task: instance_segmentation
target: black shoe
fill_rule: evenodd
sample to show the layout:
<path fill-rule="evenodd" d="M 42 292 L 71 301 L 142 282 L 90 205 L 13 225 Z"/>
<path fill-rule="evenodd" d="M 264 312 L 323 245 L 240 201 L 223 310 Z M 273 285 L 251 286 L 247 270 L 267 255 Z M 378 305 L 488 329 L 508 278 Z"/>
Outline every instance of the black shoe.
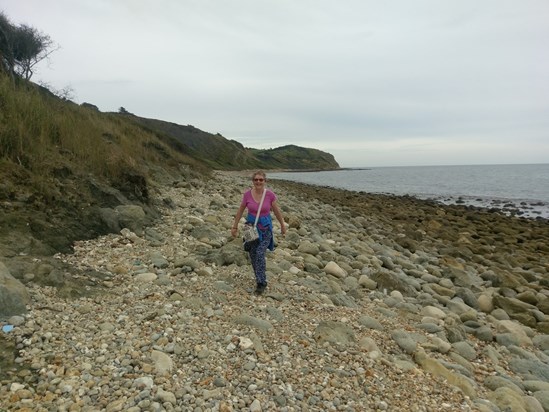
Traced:
<path fill-rule="evenodd" d="M 255 294 L 258 295 L 262 294 L 265 290 L 267 285 L 262 283 L 258 283 L 255 292 Z"/>

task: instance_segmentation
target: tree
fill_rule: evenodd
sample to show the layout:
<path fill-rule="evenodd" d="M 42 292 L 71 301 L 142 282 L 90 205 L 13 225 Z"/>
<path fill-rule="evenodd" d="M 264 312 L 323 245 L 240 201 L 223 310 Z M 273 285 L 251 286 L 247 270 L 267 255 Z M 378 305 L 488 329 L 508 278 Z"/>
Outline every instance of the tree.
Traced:
<path fill-rule="evenodd" d="M 13 73 L 14 62 L 13 53 L 12 41 L 13 33 L 13 27 L 11 23 L 4 13 L 0 12 L 0 70 L 12 75 Z"/>
<path fill-rule="evenodd" d="M 32 76 L 34 68 L 37 64 L 50 56 L 55 51 L 59 49 L 59 46 L 55 44 L 49 36 L 28 25 L 23 24 L 19 26 L 14 26 L 4 14 L 0 12 L 0 53 L 2 70 L 8 72 L 11 76 L 16 75 L 29 81 Z"/>
<path fill-rule="evenodd" d="M 33 74 L 33 68 L 40 62 L 46 59 L 55 51 L 59 49 L 59 46 L 55 45 L 49 36 L 40 32 L 35 28 L 25 25 L 21 25 L 15 29 L 14 45 L 15 73 L 26 80 L 30 80 Z"/>

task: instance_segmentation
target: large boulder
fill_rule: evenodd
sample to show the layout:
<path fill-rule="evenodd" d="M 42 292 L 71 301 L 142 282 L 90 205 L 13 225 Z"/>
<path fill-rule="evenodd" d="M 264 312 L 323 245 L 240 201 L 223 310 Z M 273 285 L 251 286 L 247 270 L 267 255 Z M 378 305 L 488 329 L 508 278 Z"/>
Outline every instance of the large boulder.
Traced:
<path fill-rule="evenodd" d="M 412 279 L 400 274 L 386 270 L 381 270 L 372 274 L 370 278 L 377 283 L 379 289 L 386 289 L 390 292 L 391 291 L 396 290 L 400 292 L 406 296 L 414 296 L 418 293 L 412 284 Z"/>
<path fill-rule="evenodd" d="M 355 335 L 353 329 L 348 325 L 344 323 L 335 321 L 322 321 L 315 330 L 314 335 L 315 340 L 320 344 L 328 343 L 338 345 L 348 345 L 355 341 Z"/>
<path fill-rule="evenodd" d="M 118 217 L 118 222 L 121 228 L 127 228 L 138 235 L 143 235 L 143 230 L 145 218 L 145 213 L 142 207 L 137 205 L 120 205 L 115 208 L 116 213 Z"/>
<path fill-rule="evenodd" d="M 30 296 L 24 285 L 18 280 L 11 275 L 8 269 L 3 262 L 0 262 L 0 318 L 6 318 L 15 315 L 19 315 L 27 312 L 26 306 L 30 301 Z"/>

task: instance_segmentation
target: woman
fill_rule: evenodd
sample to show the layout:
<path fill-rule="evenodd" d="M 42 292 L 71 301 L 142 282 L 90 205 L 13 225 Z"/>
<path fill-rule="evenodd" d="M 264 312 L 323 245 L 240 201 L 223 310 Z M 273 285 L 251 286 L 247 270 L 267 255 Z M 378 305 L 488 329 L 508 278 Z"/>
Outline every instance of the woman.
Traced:
<path fill-rule="evenodd" d="M 282 236 L 286 234 L 286 228 L 282 214 L 277 203 L 277 196 L 270 190 L 266 189 L 266 174 L 262 171 L 256 171 L 252 177 L 253 187 L 244 193 L 240 206 L 236 214 L 231 232 L 232 237 L 236 237 L 238 233 L 238 225 L 245 209 L 247 209 L 248 213 L 246 219 L 246 223 L 254 224 L 263 193 L 265 190 L 265 195 L 261 211 L 259 211 L 259 218 L 257 226 L 259 235 L 259 242 L 253 242 L 249 253 L 257 284 L 255 294 L 261 294 L 267 288 L 266 269 L 266 249 L 274 250 L 273 225 L 270 212 L 273 211 L 280 224 Z"/>

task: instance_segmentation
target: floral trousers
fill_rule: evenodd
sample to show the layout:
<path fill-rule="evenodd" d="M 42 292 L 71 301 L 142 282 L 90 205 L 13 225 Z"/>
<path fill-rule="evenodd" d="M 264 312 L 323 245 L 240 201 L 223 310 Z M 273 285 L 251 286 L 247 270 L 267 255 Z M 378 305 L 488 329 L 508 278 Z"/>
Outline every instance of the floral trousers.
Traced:
<path fill-rule="evenodd" d="M 269 245 L 273 236 L 272 231 L 268 230 L 264 231 L 261 231 L 262 239 L 251 247 L 249 254 L 251 262 L 254 272 L 257 284 L 267 285 L 266 272 L 266 252 Z"/>

